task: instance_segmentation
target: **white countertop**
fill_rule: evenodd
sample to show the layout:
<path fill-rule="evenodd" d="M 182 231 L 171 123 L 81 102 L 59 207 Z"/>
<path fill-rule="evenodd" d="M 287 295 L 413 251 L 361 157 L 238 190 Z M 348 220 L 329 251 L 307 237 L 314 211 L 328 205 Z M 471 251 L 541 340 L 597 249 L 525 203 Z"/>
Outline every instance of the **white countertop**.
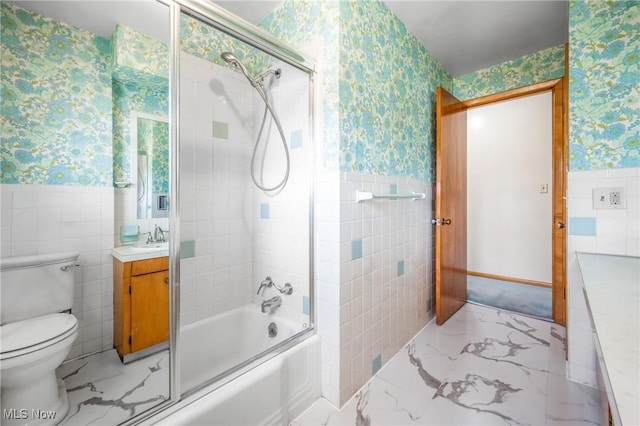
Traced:
<path fill-rule="evenodd" d="M 111 255 L 122 262 L 128 262 L 168 256 L 168 244 L 166 243 L 158 243 L 146 245 L 147 244 L 129 245 L 116 247 L 111 250 Z"/>
<path fill-rule="evenodd" d="M 586 253 L 577 253 L 578 261 L 583 280 L 585 293 L 597 338 L 604 361 L 603 377 L 609 382 L 607 391 L 612 393 L 613 398 L 609 397 L 612 412 L 615 422 L 616 414 L 623 425 L 640 425 L 640 257 L 615 256 Z"/>

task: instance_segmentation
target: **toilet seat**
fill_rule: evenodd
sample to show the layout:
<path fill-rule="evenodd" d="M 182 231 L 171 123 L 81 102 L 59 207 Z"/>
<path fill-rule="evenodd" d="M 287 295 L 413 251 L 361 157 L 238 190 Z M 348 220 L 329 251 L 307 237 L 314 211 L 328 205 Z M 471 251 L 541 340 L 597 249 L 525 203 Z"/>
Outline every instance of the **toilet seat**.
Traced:
<path fill-rule="evenodd" d="M 15 322 L 1 326 L 1 346 L 0 359 L 2 361 L 22 356 L 44 349 L 57 343 L 74 334 L 78 327 L 78 321 L 74 315 L 61 313 L 57 313 Z"/>

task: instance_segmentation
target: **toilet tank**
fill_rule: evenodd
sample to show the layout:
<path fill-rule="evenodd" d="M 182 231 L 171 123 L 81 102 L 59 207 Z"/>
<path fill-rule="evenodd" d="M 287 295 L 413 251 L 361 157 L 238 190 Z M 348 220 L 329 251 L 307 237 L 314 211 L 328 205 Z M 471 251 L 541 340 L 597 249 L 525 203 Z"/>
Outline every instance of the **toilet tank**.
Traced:
<path fill-rule="evenodd" d="M 38 316 L 70 310 L 73 302 L 75 270 L 79 253 L 75 252 L 66 252 L 53 254 L 10 257 L 0 259 L 0 324 L 4 324 Z"/>

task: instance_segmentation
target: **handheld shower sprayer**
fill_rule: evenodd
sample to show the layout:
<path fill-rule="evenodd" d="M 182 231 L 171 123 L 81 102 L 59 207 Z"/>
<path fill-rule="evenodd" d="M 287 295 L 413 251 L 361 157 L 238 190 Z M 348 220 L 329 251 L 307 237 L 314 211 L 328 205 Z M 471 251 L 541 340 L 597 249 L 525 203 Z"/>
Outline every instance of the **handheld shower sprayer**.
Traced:
<path fill-rule="evenodd" d="M 250 82 L 254 88 L 256 86 L 256 82 L 250 76 L 247 70 L 239 60 L 236 56 L 229 52 L 221 52 L 221 57 L 224 61 L 240 70 Z"/>
<path fill-rule="evenodd" d="M 251 77 L 246 69 L 237 57 L 230 52 L 226 51 L 221 53 L 221 58 L 229 64 L 242 72 L 256 90 L 264 102 L 265 106 L 261 125 L 255 142 L 251 160 L 251 177 L 256 187 L 265 192 L 270 192 L 283 189 L 288 180 L 290 172 L 290 158 L 289 151 L 282 127 L 279 119 L 269 98 L 267 90 L 263 84 L 266 77 L 272 75 L 276 78 L 280 78 L 282 73 L 281 69 L 264 71 L 255 78 Z M 276 124 L 281 140 L 286 160 L 286 169 L 284 175 L 278 184 L 269 187 L 265 186 L 263 179 L 257 180 L 254 164 L 256 160 L 258 148 L 265 126 L 268 111 Z M 269 143 L 268 134 L 265 144 Z"/>

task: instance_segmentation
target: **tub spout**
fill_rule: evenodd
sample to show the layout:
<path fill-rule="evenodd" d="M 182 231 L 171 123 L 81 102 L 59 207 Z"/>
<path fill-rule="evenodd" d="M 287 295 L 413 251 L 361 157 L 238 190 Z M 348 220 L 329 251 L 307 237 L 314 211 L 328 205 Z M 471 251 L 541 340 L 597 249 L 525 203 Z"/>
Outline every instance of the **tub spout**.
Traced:
<path fill-rule="evenodd" d="M 276 296 L 269 299 L 263 301 L 261 305 L 261 311 L 264 313 L 271 313 L 275 311 L 282 303 L 282 299 L 280 296 Z"/>

